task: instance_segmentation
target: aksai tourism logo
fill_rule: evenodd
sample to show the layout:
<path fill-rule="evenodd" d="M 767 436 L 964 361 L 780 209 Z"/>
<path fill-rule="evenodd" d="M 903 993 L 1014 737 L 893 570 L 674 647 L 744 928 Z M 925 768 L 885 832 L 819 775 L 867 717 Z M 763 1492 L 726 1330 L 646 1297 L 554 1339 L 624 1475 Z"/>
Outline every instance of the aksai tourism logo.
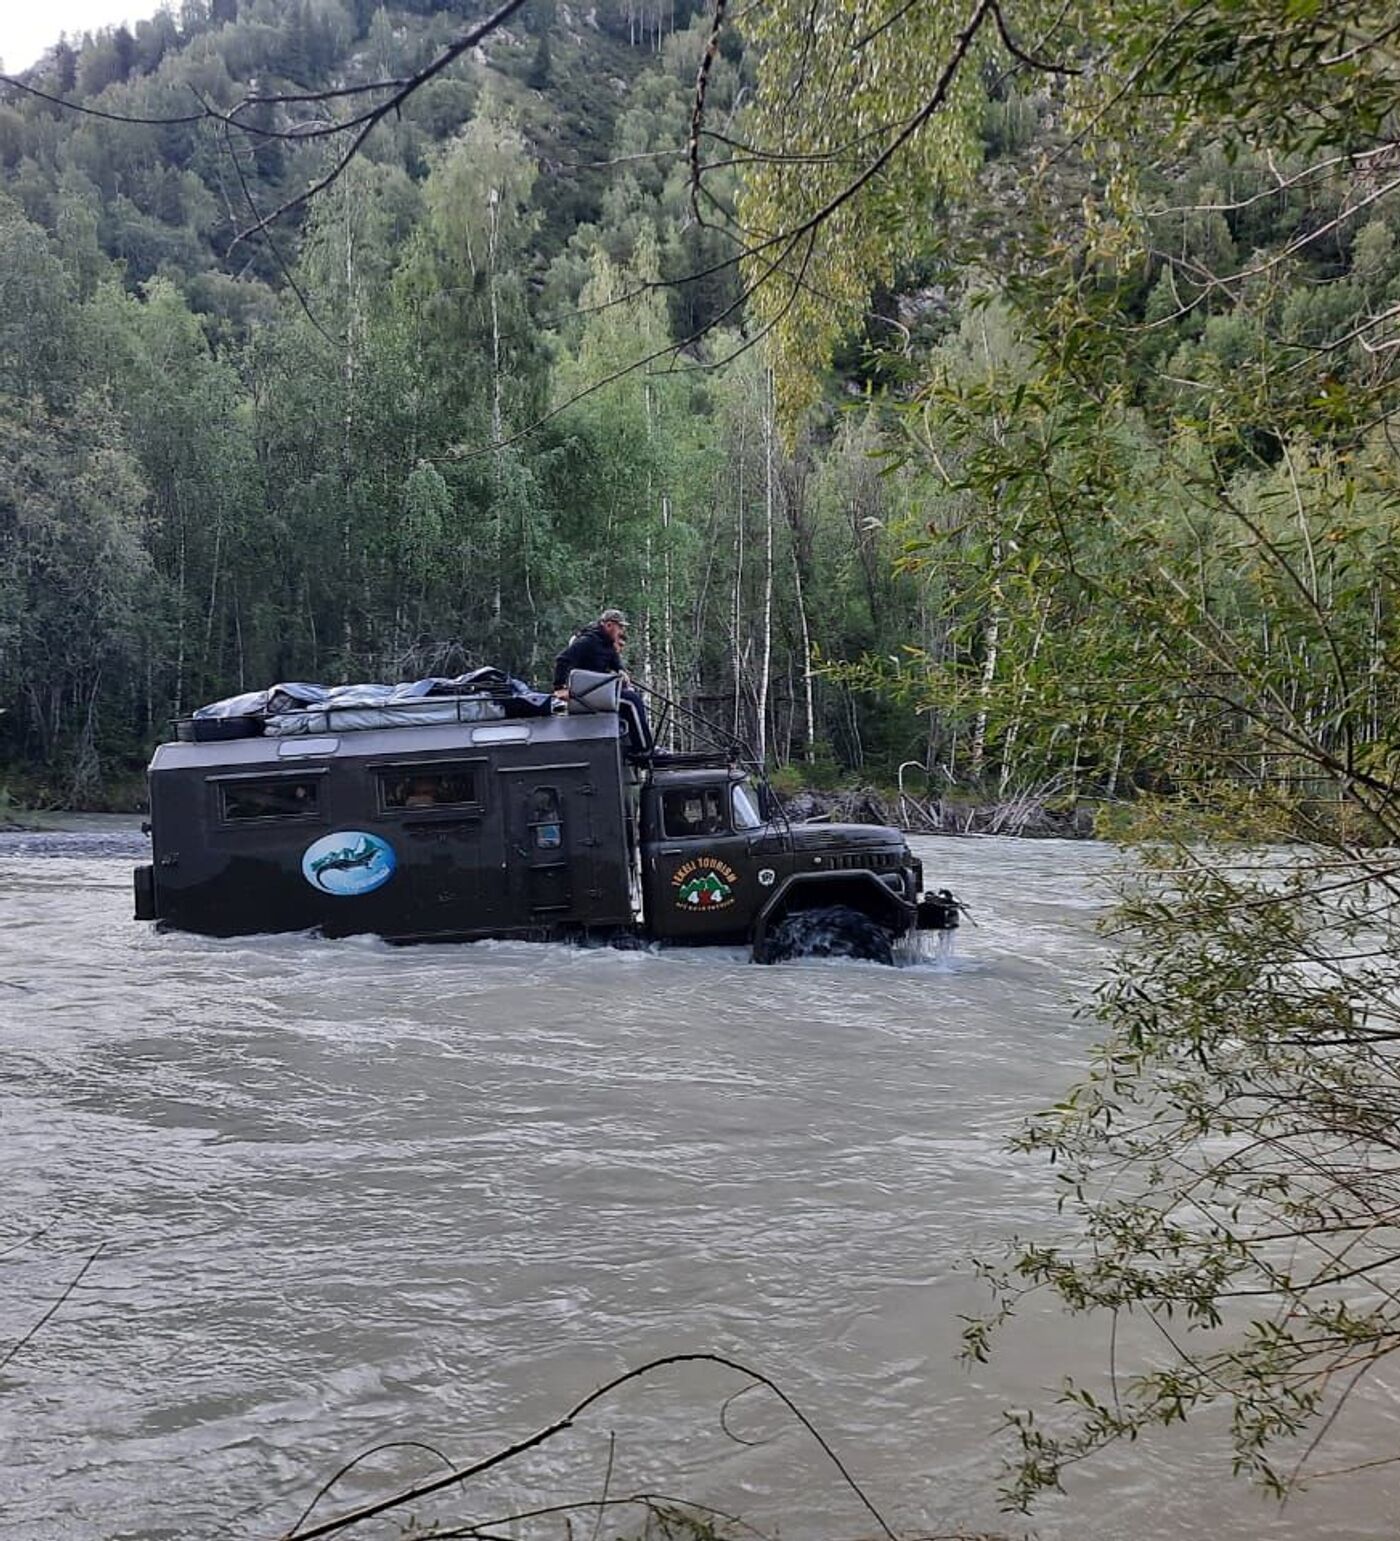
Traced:
<path fill-rule="evenodd" d="M 370 833 L 354 830 L 333 832 L 319 839 L 306 849 L 302 859 L 302 872 L 307 881 L 319 891 L 342 897 L 360 896 L 377 890 L 393 876 L 398 862 L 392 847 L 380 837 Z"/>
<path fill-rule="evenodd" d="M 681 865 L 671 879 L 676 905 L 683 909 L 710 912 L 725 909 L 734 903 L 733 891 L 739 880 L 737 872 L 725 863 L 711 856 L 700 856 Z"/>

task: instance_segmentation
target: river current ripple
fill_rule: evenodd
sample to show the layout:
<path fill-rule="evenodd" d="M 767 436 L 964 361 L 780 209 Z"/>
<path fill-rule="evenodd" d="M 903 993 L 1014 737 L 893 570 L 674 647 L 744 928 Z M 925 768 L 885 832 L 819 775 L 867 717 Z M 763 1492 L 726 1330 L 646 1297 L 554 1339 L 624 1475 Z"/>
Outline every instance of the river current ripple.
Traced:
<path fill-rule="evenodd" d="M 734 952 L 622 953 L 512 944 L 405 949 L 300 936 L 219 941 L 156 933 L 129 920 L 132 825 L 86 823 L 78 834 L 0 839 L 0 1359 L 101 1247 L 79 1285 L 0 1373 L 0 1535 L 34 1541 L 157 1541 L 278 1536 L 341 1463 L 383 1441 L 419 1441 L 464 1462 L 550 1423 L 599 1384 L 653 1356 L 713 1350 L 770 1374 L 824 1432 L 892 1526 L 909 1534 L 980 1528 L 1052 1538 L 1393 1536 L 1396 1486 L 1386 1474 L 1309 1494 L 1280 1512 L 1229 1479 L 1215 1425 L 1108 1453 L 1027 1523 L 996 1510 L 999 1415 L 1106 1357 L 1108 1328 L 1037 1311 L 1016 1326 L 989 1367 L 958 1364 L 959 1317 L 986 1303 L 966 1259 L 1015 1235 L 1056 1231 L 1054 1172 L 1006 1151 L 1019 1119 L 1057 1099 L 1087 1061 L 1093 1026 L 1075 1016 L 1106 956 L 1093 930 L 1112 853 L 1093 844 L 917 841 L 931 881 L 955 888 L 974 912 L 951 958 L 904 969 L 824 962 L 758 969 Z M 804 1431 L 762 1392 L 723 1408 L 739 1377 L 689 1366 L 629 1386 L 528 1457 L 417 1512 L 484 1519 L 528 1505 L 643 1488 L 703 1500 L 792 1539 L 869 1537 L 875 1524 Z M 326 1514 L 440 1469 L 427 1449 L 397 1447 L 358 1466 L 323 1504 Z M 1338 1434 L 1340 1463 L 1392 1452 L 1400 1426 L 1396 1393 L 1374 1388 Z M 353 1534 L 398 1535 L 402 1515 Z"/>

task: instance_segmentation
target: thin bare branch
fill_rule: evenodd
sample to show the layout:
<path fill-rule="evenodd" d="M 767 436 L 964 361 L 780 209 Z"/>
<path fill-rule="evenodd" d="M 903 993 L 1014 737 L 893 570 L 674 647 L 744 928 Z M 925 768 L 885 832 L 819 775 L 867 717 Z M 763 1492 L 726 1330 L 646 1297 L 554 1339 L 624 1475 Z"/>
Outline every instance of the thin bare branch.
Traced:
<path fill-rule="evenodd" d="M 727 0 L 716 0 L 713 24 L 697 70 L 695 94 L 687 151 L 690 167 L 690 196 L 692 212 L 697 222 L 702 226 L 706 223 L 699 207 L 701 183 L 700 140 L 703 123 L 706 94 L 714 61 L 717 55 L 720 36 L 724 23 Z"/>
<path fill-rule="evenodd" d="M 999 35 L 1005 48 L 1017 61 L 1038 72 L 1069 76 L 1078 76 L 1084 73 L 1083 67 L 1066 65 L 1035 56 L 1017 43 L 1010 30 L 999 4 L 994 4 L 993 11 Z"/>
<path fill-rule="evenodd" d="M 100 1243 L 88 1257 L 76 1274 L 68 1283 L 54 1302 L 10 1349 L 0 1359 L 0 1370 L 4 1369 L 53 1317 L 73 1294 L 105 1248 L 105 1243 Z"/>
<path fill-rule="evenodd" d="M 305 294 L 292 272 L 270 228 L 264 225 L 262 233 L 287 283 L 307 318 L 326 342 L 334 347 L 340 346 L 314 313 Z M 225 122 L 224 131 L 226 147 L 247 205 L 255 224 L 260 223 L 260 216 L 238 154 L 238 147 L 233 143 L 231 126 Z"/>
<path fill-rule="evenodd" d="M 671 1366 L 709 1364 L 735 1371 L 767 1389 L 810 1436 L 880 1528 L 887 1541 L 897 1541 L 892 1530 L 815 1424 L 769 1376 L 739 1361 L 716 1353 L 698 1352 L 661 1356 L 616 1376 L 580 1400 L 559 1419 L 527 1437 L 501 1449 L 484 1458 L 383 1499 L 376 1500 L 305 1530 L 294 1529 L 283 1534 L 283 1541 L 312 1541 L 344 1530 L 491 1470 L 569 1430 L 585 1412 L 624 1386 Z"/>
<path fill-rule="evenodd" d="M 369 1447 L 341 1465 L 320 1487 L 310 1500 L 288 1533 L 288 1537 L 295 1536 L 321 1502 L 345 1476 L 373 1457 L 390 1450 L 407 1449 L 421 1450 L 431 1455 L 450 1471 L 455 1471 L 456 1463 L 437 1447 L 424 1441 L 413 1439 L 384 1441 Z"/>
<path fill-rule="evenodd" d="M 57 96 L 10 75 L 0 74 L 0 84 L 56 106 L 70 112 L 111 122 L 150 126 L 165 126 L 200 123 L 207 120 L 211 114 L 207 111 L 159 117 L 118 113 L 92 107 Z"/>
<path fill-rule="evenodd" d="M 764 272 L 720 313 L 680 341 L 666 344 L 617 368 L 577 391 L 541 415 L 525 427 L 497 442 L 462 451 L 448 457 L 453 460 L 470 459 L 509 447 L 524 440 L 577 403 L 663 358 L 677 356 L 700 342 L 740 309 L 748 299 L 781 270 L 781 265 L 797 246 L 799 240 L 795 237 L 768 265 Z"/>
<path fill-rule="evenodd" d="M 287 213 L 301 206 L 334 183 L 357 153 L 375 127 L 392 113 L 396 112 L 410 96 L 507 21 L 526 4 L 528 0 L 506 0 L 492 14 L 468 29 L 437 55 L 428 65 L 406 80 L 388 96 L 364 113 L 314 134 L 342 134 L 354 130 L 353 136 L 330 170 L 301 193 L 288 199 L 249 228 L 238 233 L 229 246 L 230 253 L 242 241 L 263 230 Z"/>

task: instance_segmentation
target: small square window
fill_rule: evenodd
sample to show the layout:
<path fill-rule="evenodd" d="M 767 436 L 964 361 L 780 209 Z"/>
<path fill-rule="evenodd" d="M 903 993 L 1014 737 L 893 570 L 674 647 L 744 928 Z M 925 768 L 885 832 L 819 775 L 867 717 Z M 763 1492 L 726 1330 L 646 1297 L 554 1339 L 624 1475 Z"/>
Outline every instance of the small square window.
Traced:
<path fill-rule="evenodd" d="M 221 818 L 227 822 L 237 822 L 310 817 L 319 812 L 319 782 L 315 779 L 279 778 L 262 781 L 227 781 L 219 784 Z"/>
<path fill-rule="evenodd" d="M 538 850 L 559 850 L 563 845 L 563 820 L 558 789 L 552 786 L 537 786 L 530 792 L 526 806 L 528 823 L 534 848 Z"/>
<path fill-rule="evenodd" d="M 429 765 L 421 768 L 399 767 L 378 772 L 381 800 L 384 810 L 409 811 L 480 805 L 478 768 L 464 765 Z"/>

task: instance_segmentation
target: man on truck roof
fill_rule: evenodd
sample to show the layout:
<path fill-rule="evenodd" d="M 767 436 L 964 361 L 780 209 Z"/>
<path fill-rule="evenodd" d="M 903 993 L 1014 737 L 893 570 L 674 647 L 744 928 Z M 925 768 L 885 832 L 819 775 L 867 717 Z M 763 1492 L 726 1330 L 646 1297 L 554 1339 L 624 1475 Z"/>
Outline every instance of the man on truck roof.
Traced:
<path fill-rule="evenodd" d="M 619 674 L 623 680 L 622 699 L 629 704 L 636 719 L 635 725 L 628 723 L 629 746 L 634 753 L 642 753 L 652 749 L 653 741 L 644 702 L 640 692 L 633 686 L 623 664 L 622 650 L 627 644 L 628 624 L 626 614 L 618 608 L 604 608 L 596 621 L 583 628 L 556 657 L 552 685 L 554 696 L 567 700 L 569 675 L 574 669 L 600 674 Z"/>
<path fill-rule="evenodd" d="M 569 674 L 574 668 L 600 674 L 621 673 L 626 678 L 621 653 L 626 644 L 628 631 L 627 618 L 620 609 L 610 608 L 603 610 L 596 621 L 577 631 L 569 644 L 556 656 L 552 688 L 556 695 L 566 695 Z"/>

